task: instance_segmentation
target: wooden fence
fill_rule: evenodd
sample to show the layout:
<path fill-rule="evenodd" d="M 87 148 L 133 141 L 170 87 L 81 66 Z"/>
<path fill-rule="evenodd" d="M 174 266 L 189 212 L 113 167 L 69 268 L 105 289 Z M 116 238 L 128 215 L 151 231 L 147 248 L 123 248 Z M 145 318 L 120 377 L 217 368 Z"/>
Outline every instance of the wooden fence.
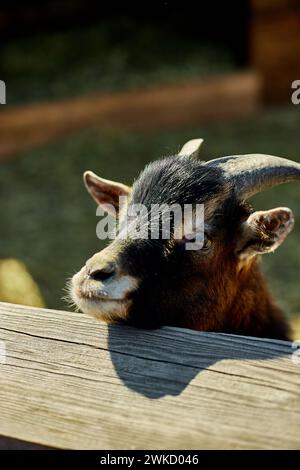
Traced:
<path fill-rule="evenodd" d="M 292 359 L 294 350 L 289 342 L 213 333 L 205 333 L 167 327 L 157 330 L 142 330 L 121 326 L 108 326 L 82 314 L 34 308 L 0 303 L 0 337 L 1 341 L 0 369 L 0 440 L 2 448 L 42 448 L 49 447 L 69 449 L 253 449 L 300 449 L 300 366 Z"/>

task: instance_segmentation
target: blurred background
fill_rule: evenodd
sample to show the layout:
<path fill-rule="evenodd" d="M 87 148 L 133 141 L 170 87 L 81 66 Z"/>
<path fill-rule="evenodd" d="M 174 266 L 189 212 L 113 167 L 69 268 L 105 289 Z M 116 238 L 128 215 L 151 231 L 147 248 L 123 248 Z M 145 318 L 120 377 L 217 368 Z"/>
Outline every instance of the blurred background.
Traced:
<path fill-rule="evenodd" d="M 203 2 L 196 10 L 194 2 L 160 1 L 138 4 L 128 1 L 121 4 L 83 0 L 25 1 L 11 1 L 0 9 L 0 79 L 6 82 L 6 104 L 0 107 L 0 300 L 59 309 L 68 308 L 62 299 L 66 279 L 76 272 L 90 255 L 104 246 L 95 235 L 96 222 L 94 203 L 86 193 L 82 183 L 82 172 L 90 168 L 102 177 L 130 184 L 146 163 L 159 157 L 177 152 L 185 141 L 197 137 L 205 138 L 202 154 L 203 160 L 238 153 L 268 153 L 300 161 L 300 106 L 291 104 L 292 82 L 300 78 L 300 0 L 241 0 L 237 2 Z M 300 183 L 290 183 L 263 193 L 251 201 L 257 210 L 287 205 L 296 213 L 296 225 L 293 233 L 276 253 L 264 257 L 263 266 L 276 296 L 297 327 L 300 310 L 299 272 L 300 266 Z"/>

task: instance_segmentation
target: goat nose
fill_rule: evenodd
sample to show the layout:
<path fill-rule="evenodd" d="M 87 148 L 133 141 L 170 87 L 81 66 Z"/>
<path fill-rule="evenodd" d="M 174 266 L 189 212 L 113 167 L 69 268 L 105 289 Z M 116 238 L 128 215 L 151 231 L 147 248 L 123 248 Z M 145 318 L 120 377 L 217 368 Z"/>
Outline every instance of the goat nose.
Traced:
<path fill-rule="evenodd" d="M 115 272 L 115 264 L 113 263 L 109 263 L 105 265 L 100 267 L 96 267 L 89 268 L 87 265 L 87 270 L 88 276 L 92 279 L 96 281 L 104 281 L 112 277 Z"/>

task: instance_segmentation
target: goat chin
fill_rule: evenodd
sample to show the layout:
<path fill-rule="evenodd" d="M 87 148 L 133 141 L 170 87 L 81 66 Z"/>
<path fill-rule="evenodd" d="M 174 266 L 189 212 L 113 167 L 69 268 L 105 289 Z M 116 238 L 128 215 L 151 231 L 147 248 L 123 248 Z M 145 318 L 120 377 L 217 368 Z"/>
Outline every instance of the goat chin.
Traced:
<path fill-rule="evenodd" d="M 81 311 L 99 320 L 109 323 L 113 323 L 121 320 L 125 321 L 127 317 L 128 305 L 129 302 L 126 300 L 104 300 L 80 298 L 73 291 L 72 298 L 74 302 Z"/>

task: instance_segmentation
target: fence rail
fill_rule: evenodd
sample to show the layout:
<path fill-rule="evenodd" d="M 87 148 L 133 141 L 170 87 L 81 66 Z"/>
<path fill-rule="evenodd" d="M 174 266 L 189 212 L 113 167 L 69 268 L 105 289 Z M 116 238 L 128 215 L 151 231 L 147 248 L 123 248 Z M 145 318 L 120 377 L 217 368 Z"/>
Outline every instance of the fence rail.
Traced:
<path fill-rule="evenodd" d="M 293 346 L 288 342 L 195 331 L 167 327 L 157 330 L 142 330 L 121 326 L 108 326 L 82 314 L 34 308 L 0 303 L 0 336 L 2 347 L 0 358 L 0 436 L 0 446 L 34 448 L 38 446 L 71 449 L 173 449 L 206 449 L 215 448 L 246 449 L 300 448 L 300 366 L 292 361 Z"/>

